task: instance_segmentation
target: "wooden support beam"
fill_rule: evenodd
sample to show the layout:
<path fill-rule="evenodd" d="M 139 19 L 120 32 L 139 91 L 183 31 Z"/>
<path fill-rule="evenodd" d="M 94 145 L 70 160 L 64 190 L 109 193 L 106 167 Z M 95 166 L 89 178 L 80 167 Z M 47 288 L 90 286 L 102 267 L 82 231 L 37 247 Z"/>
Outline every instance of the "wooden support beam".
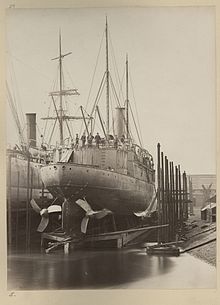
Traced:
<path fill-rule="evenodd" d="M 29 217 L 30 209 L 29 211 L 30 197 L 30 157 L 28 153 L 27 162 L 27 187 L 26 204 L 26 241 L 26 250 L 30 249 L 29 248 L 29 243 L 30 239 L 29 234 L 30 236 L 29 227 Z"/>
<path fill-rule="evenodd" d="M 167 243 L 170 239 L 170 214 L 169 216 L 170 211 L 169 206 L 170 204 L 169 199 L 170 201 L 169 194 L 169 175 L 168 160 L 166 155 L 165 158 L 165 223 L 169 223 L 169 227 L 167 228 L 166 229 L 166 235 L 165 239 Z"/>
<path fill-rule="evenodd" d="M 175 212 L 176 228 L 176 233 L 178 229 L 179 217 L 179 207 L 178 203 L 179 199 L 179 187 L 178 172 L 178 168 L 179 167 L 175 166 Z"/>
<path fill-rule="evenodd" d="M 180 165 L 178 165 L 178 170 L 179 186 L 179 217 L 180 225 L 180 229 L 182 232 L 183 224 L 183 213 L 182 198 L 182 185 L 181 172 Z"/>
<path fill-rule="evenodd" d="M 11 173 L 11 155 L 9 155 L 8 161 L 9 159 L 8 168 L 8 175 L 7 186 L 8 190 L 7 199 L 7 221 L 8 239 L 8 243 L 10 247 L 12 244 L 12 219 L 11 202 L 11 178 L 12 180 Z"/>
<path fill-rule="evenodd" d="M 161 217 L 162 221 L 161 224 L 165 224 L 165 199 L 164 182 L 164 155 L 162 151 L 161 153 L 161 200 L 162 198 L 161 203 Z M 162 239 L 164 242 L 165 238 L 165 231 L 164 229 L 160 231 L 162 231 Z"/>
<path fill-rule="evenodd" d="M 162 224 L 161 213 L 161 176 L 160 159 L 160 143 L 158 143 L 157 146 L 157 194 L 158 212 L 158 225 Z M 157 238 L 158 240 L 158 244 L 162 243 L 161 242 L 161 231 L 162 230 L 158 229 L 158 234 Z"/>
<path fill-rule="evenodd" d="M 19 228 L 19 207 L 20 201 L 19 203 L 20 199 L 20 173 L 18 170 L 17 175 L 17 189 L 16 204 L 17 204 L 16 211 L 16 226 L 15 231 L 16 239 L 15 243 L 16 245 L 16 249 L 18 248 L 18 244 Z"/>

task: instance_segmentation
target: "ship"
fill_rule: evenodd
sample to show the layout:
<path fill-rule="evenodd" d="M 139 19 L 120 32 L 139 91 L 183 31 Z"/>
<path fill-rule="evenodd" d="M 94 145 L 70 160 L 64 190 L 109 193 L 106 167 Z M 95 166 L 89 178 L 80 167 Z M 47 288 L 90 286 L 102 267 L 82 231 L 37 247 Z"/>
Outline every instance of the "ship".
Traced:
<path fill-rule="evenodd" d="M 7 100 L 10 106 L 16 128 L 17 129 L 19 142 L 13 148 L 11 147 L 7 148 L 6 152 L 7 184 L 7 198 L 9 210 L 16 211 L 16 210 L 23 211 L 29 206 L 28 202 L 32 197 L 36 200 L 45 199 L 44 204 L 47 199 L 52 199 L 52 197 L 45 188 L 41 179 L 40 172 L 40 168 L 45 161 L 49 153 L 45 151 L 42 147 L 37 146 L 36 133 L 36 113 L 26 113 L 26 129 L 22 125 L 18 113 L 14 97 L 7 83 Z M 24 134 L 24 130 L 26 131 L 26 135 Z"/>
<path fill-rule="evenodd" d="M 106 88 L 106 118 L 104 122 L 99 108 L 95 100 L 92 112 L 87 116 L 81 105 L 82 117 L 68 116 L 63 108 L 65 95 L 78 95 L 77 89 L 66 89 L 63 84 L 62 71 L 64 57 L 70 53 L 62 54 L 61 33 L 59 37 L 59 56 L 55 58 L 59 61 L 59 68 L 60 74 L 59 87 L 57 91 L 50 93 L 55 110 L 55 117 L 47 117 L 58 122 L 60 141 L 49 163 L 41 166 L 40 170 L 42 180 L 46 188 L 55 198 L 59 198 L 62 202 L 62 208 L 63 226 L 67 232 L 80 232 L 86 234 L 97 228 L 105 230 L 124 229 L 126 224 L 127 228 L 135 226 L 142 219 L 151 212 L 156 199 L 155 186 L 155 174 L 153 158 L 151 154 L 133 139 L 130 127 L 130 105 L 128 87 L 129 78 L 128 67 L 128 56 L 126 56 L 126 97 L 123 105 L 118 102 L 115 109 L 114 122 L 114 130 L 110 130 L 110 87 L 112 80 L 109 67 L 108 32 L 108 23 L 106 18 L 105 32 L 106 56 L 106 65 L 101 85 Z M 64 144 L 64 128 L 71 119 L 81 119 L 84 123 L 84 132 L 77 134 L 76 139 L 70 133 L 72 141 L 69 146 Z M 102 129 L 102 136 L 96 131 L 93 121 L 95 111 Z M 99 91 L 104 90 L 101 86 Z"/>
<path fill-rule="evenodd" d="M 53 197 L 44 186 L 41 178 L 40 171 L 41 166 L 45 163 L 49 156 L 50 150 L 46 151 L 44 147 L 37 145 L 36 134 L 36 113 L 26 113 L 26 125 L 24 129 L 19 118 L 14 95 L 9 88 L 8 83 L 6 83 L 7 93 L 7 100 L 10 106 L 14 121 L 18 134 L 18 143 L 12 147 L 8 147 L 6 151 L 6 162 L 7 184 L 7 214 L 8 240 L 9 244 L 23 244 L 24 240 L 23 236 L 30 233 L 31 229 L 41 231 L 41 222 L 39 226 L 39 217 L 32 210 L 30 206 L 30 200 L 34 200 L 37 204 L 42 214 L 50 206 L 53 201 Z M 56 206 L 56 211 L 54 212 L 60 211 L 60 206 Z M 25 136 L 24 130 L 27 132 Z M 43 228 L 45 230 L 45 224 Z"/>

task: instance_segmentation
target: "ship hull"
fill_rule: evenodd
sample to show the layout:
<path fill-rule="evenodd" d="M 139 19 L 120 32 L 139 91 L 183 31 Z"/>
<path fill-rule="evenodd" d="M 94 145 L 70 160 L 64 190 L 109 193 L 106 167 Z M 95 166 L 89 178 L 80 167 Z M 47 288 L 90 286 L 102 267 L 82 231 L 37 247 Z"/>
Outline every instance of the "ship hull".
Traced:
<path fill-rule="evenodd" d="M 136 212 L 144 211 L 149 205 L 153 197 L 154 191 L 154 184 L 123 174 L 118 173 L 114 171 L 101 169 L 91 166 L 67 163 L 55 164 L 41 167 L 41 176 L 46 188 L 56 197 L 66 198 L 72 202 L 73 202 L 80 198 L 86 197 L 86 199 L 94 210 L 105 208 L 110 210 L 116 214 L 123 215 L 130 215 Z"/>
<path fill-rule="evenodd" d="M 51 199 L 52 197 L 44 187 L 41 179 L 40 172 L 41 164 L 37 162 L 30 161 L 28 166 L 28 159 L 23 159 L 22 156 L 18 156 L 12 153 L 7 155 L 7 199 L 10 203 L 10 207 L 15 210 L 17 209 L 21 210 L 26 208 L 27 197 L 28 195 L 27 191 L 28 183 L 28 167 L 29 169 L 29 198 L 39 199 L 42 198 L 46 198 Z"/>

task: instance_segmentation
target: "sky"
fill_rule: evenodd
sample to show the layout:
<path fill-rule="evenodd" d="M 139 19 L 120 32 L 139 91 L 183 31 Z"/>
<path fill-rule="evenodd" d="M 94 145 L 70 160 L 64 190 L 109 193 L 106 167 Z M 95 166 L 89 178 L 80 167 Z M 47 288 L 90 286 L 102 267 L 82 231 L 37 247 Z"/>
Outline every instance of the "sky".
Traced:
<path fill-rule="evenodd" d="M 213 7 L 152 7 L 150 8 L 59 9 L 15 9 L 7 11 L 6 26 L 7 81 L 14 96 L 19 109 L 24 113 L 37 112 L 37 126 L 38 135 L 43 132 L 44 125 L 39 118 L 47 116 L 50 100 L 47 93 L 52 90 L 57 74 L 57 62 L 50 60 L 58 55 L 58 36 L 60 28 L 62 35 L 62 48 L 64 53 L 73 52 L 64 60 L 64 71 L 69 79 L 65 83 L 68 88 L 75 87 L 80 92 L 80 96 L 74 96 L 68 106 L 75 114 L 79 114 L 79 105 L 86 106 L 90 90 L 97 58 L 105 27 L 105 19 L 107 14 L 110 34 L 110 51 L 114 50 L 114 56 L 110 56 L 110 65 L 112 76 L 117 71 L 121 80 L 124 74 L 126 53 L 129 59 L 129 99 L 135 113 L 135 104 L 137 109 L 144 147 L 156 158 L 156 151 L 157 143 L 161 142 L 161 147 L 168 159 L 178 165 L 189 174 L 211 174 L 216 172 L 216 112 L 215 45 L 215 14 Z M 105 67 L 104 43 L 101 50 L 89 101 L 89 106 L 93 104 Z M 8 106 L 7 117 L 7 142 L 13 144 L 19 142 L 13 118 Z M 105 92 L 100 101 L 100 107 L 104 110 L 105 98 Z M 112 65 L 114 59 L 117 63 L 117 70 Z M 73 125 L 73 130 L 77 132 L 78 126 Z"/>

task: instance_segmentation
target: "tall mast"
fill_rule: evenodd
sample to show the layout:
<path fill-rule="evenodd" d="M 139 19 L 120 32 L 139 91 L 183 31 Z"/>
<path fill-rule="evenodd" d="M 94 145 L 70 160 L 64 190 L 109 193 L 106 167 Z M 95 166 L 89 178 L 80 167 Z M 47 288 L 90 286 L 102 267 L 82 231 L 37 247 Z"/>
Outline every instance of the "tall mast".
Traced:
<path fill-rule="evenodd" d="M 59 72 L 60 88 L 59 87 L 60 95 L 60 105 L 59 109 L 60 121 L 60 145 L 63 145 L 63 113 L 62 96 L 62 58 L 61 41 L 61 33 L 59 30 Z"/>
<path fill-rule="evenodd" d="M 105 32 L 106 40 L 106 125 L 107 123 L 106 129 L 107 137 L 108 139 L 109 131 L 109 70 L 108 53 L 108 32 L 107 15 L 106 17 L 106 28 Z"/>
<path fill-rule="evenodd" d="M 129 96 L 128 87 L 128 55 L 126 55 L 126 130 L 127 140 L 129 137 L 129 99 L 128 94 Z"/>
<path fill-rule="evenodd" d="M 63 96 L 78 95 L 79 95 L 77 89 L 68 89 L 64 90 L 63 85 L 63 72 L 62 61 L 64 57 L 69 55 L 73 52 L 69 52 L 65 54 L 62 54 L 62 50 L 61 45 L 62 41 L 61 40 L 61 31 L 59 31 L 59 55 L 51 60 L 58 60 L 59 62 L 59 90 L 57 91 L 50 92 L 49 94 L 52 98 L 53 102 L 56 112 L 56 117 L 52 117 L 42 118 L 48 120 L 48 119 L 57 120 L 57 118 L 59 123 L 60 137 L 60 145 L 63 145 L 64 135 L 64 131 L 63 133 L 64 127 L 64 122 L 66 122 L 68 130 L 69 130 L 67 119 L 81 119 L 81 117 L 74 117 L 68 116 L 64 114 L 63 105 Z M 57 97 L 55 96 L 59 96 L 59 107 L 60 108 L 56 107 L 54 97 Z"/>

